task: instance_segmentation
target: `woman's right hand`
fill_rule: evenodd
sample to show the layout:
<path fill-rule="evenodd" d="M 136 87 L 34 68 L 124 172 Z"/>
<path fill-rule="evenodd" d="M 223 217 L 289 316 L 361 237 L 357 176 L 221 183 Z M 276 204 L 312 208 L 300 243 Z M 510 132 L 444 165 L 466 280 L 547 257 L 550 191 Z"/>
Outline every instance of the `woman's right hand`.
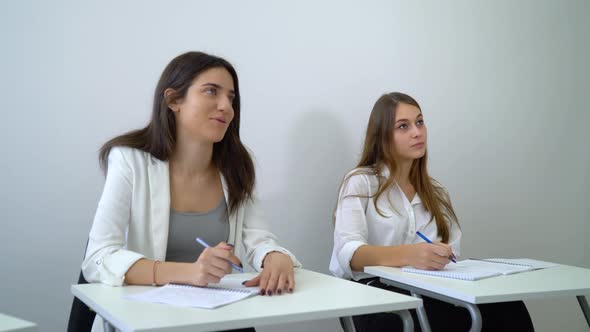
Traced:
<path fill-rule="evenodd" d="M 419 269 L 430 270 L 441 270 L 450 262 L 450 258 L 454 256 L 451 248 L 449 245 L 439 242 L 433 243 L 423 243 L 407 245 L 407 264 Z"/>
<path fill-rule="evenodd" d="M 195 262 L 191 264 L 189 279 L 190 284 L 198 286 L 207 286 L 208 283 L 218 283 L 222 277 L 231 272 L 232 268 L 230 261 L 239 266 L 242 266 L 241 261 L 232 253 L 234 247 L 224 242 L 221 242 L 214 247 L 206 248 L 201 254 Z"/>

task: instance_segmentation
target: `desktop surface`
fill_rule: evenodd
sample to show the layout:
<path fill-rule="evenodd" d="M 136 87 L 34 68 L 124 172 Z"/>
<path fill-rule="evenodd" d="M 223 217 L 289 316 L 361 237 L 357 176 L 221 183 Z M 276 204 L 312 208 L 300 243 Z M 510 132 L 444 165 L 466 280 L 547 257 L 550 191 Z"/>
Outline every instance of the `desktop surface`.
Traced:
<path fill-rule="evenodd" d="M 570 296 L 590 295 L 590 269 L 564 265 L 544 269 L 494 277 L 475 281 L 467 281 L 433 276 L 401 271 L 401 268 L 377 266 L 365 267 L 364 272 L 386 279 L 458 299 L 467 302 L 475 304 L 501 302 L 545 298 L 555 296 Z"/>
<path fill-rule="evenodd" d="M 122 332 L 141 331 L 164 331 L 177 332 L 221 330 L 321 319 L 349 316 L 370 313 L 411 309 L 421 306 L 421 300 L 416 298 L 363 285 L 303 269 L 297 269 L 295 273 L 295 289 L 293 293 L 276 296 L 255 296 L 215 309 L 200 309 L 134 301 L 123 299 L 125 295 L 146 291 L 152 288 L 148 286 L 134 286 L 114 287 L 98 284 L 72 285 L 72 293 Z"/>
<path fill-rule="evenodd" d="M 0 332 L 33 332 L 38 330 L 36 324 L 14 317 L 0 313 Z"/>

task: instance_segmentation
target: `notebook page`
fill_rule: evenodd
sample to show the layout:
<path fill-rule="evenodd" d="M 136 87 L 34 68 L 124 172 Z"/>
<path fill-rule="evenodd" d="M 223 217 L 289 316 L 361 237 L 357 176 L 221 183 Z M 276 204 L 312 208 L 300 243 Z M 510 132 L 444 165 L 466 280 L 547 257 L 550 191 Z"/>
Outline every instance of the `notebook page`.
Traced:
<path fill-rule="evenodd" d="M 489 264 L 479 262 L 477 261 L 466 260 L 453 263 L 447 264 L 443 270 L 434 270 L 436 271 L 418 269 L 411 267 L 403 267 L 401 271 L 423 274 L 440 277 L 464 280 L 473 281 L 500 275 L 501 273 L 490 268 L 486 268 Z"/>
<path fill-rule="evenodd" d="M 481 269 L 487 269 L 500 273 L 498 274 L 506 275 L 529 271 L 533 270 L 533 268 L 527 265 L 523 265 L 507 264 L 495 261 L 491 261 L 486 259 L 482 260 L 478 260 L 470 259 L 469 261 L 477 262 Z"/>
<path fill-rule="evenodd" d="M 528 266 L 535 270 L 538 269 L 542 269 L 554 267 L 558 266 L 559 264 L 537 260 L 531 259 L 521 258 L 517 259 L 495 258 L 490 258 L 488 259 L 484 259 L 485 261 L 501 263 L 508 264 Z"/>
<path fill-rule="evenodd" d="M 257 286 L 253 287 L 246 287 L 242 285 L 243 282 L 248 280 L 251 278 L 238 277 L 234 277 L 236 274 L 232 275 L 227 275 L 221 279 L 220 283 L 209 283 L 208 288 L 222 288 L 237 289 L 249 291 L 257 293 L 260 289 Z"/>
<path fill-rule="evenodd" d="M 130 295 L 125 297 L 126 299 L 140 301 L 166 304 L 178 306 L 204 308 L 210 309 L 238 301 L 245 298 L 258 294 L 259 290 L 257 287 L 245 287 L 241 285 L 242 280 L 232 279 L 231 281 L 224 278 L 219 284 L 212 284 L 207 287 L 199 287 L 187 285 L 182 285 L 170 284 L 137 294 Z"/>

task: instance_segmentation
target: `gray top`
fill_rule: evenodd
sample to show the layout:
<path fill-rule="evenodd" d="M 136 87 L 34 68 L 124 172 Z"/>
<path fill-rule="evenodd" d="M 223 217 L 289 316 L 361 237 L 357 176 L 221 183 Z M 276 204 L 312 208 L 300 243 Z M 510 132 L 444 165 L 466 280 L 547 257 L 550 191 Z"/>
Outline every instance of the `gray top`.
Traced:
<path fill-rule="evenodd" d="M 179 262 L 195 262 L 205 248 L 204 248 L 194 240 L 199 237 L 213 247 L 222 241 L 228 241 L 230 227 L 228 218 L 226 201 L 224 196 L 217 207 L 210 211 L 200 213 L 196 212 L 179 212 L 172 209 L 170 211 L 168 241 L 166 253 L 166 261 Z"/>

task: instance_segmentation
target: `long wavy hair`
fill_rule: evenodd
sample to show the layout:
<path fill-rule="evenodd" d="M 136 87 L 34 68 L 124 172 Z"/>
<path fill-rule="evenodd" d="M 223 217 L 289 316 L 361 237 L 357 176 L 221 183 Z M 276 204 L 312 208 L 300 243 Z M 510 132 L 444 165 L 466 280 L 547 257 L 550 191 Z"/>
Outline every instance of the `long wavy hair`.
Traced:
<path fill-rule="evenodd" d="M 394 176 L 398 170 L 398 166 L 393 156 L 394 147 L 393 132 L 397 107 L 401 103 L 415 106 L 422 112 L 418 102 L 410 96 L 399 92 L 393 92 L 381 96 L 376 102 L 372 110 L 367 127 L 362 154 L 354 172 L 344 179 L 343 184 L 353 175 L 361 173 L 368 173 L 377 175 L 378 181 L 378 191 L 372 196 L 376 210 L 380 215 L 385 216 L 377 206 L 378 199 L 395 184 Z M 429 176 L 427 169 L 427 152 L 424 156 L 413 161 L 408 179 L 420 197 L 425 208 L 431 215 L 431 221 L 435 220 L 438 233 L 444 243 L 448 243 L 450 223 L 454 222 L 459 223 L 448 194 L 438 182 Z M 387 167 L 390 171 L 388 177 L 384 179 L 380 175 Z"/>
<path fill-rule="evenodd" d="M 234 116 L 222 140 L 214 144 L 212 158 L 214 163 L 225 179 L 228 187 L 228 206 L 230 213 L 234 213 L 244 201 L 252 197 L 255 181 L 255 170 L 251 156 L 241 141 L 239 132 L 240 124 L 240 96 L 237 72 L 229 62 L 221 58 L 201 52 L 187 52 L 176 57 L 168 64 L 161 75 L 155 90 L 151 119 L 147 126 L 141 129 L 131 131 L 111 139 L 102 146 L 99 152 L 99 162 L 102 169 L 107 172 L 109 153 L 113 147 L 120 146 L 135 148 L 149 153 L 154 157 L 163 161 L 168 161 L 176 143 L 176 122 L 172 110 L 167 106 L 185 97 L 188 89 L 199 74 L 211 68 L 225 68 L 233 78 L 235 95 L 233 103 Z M 175 93 L 166 99 L 164 91 L 169 88 L 173 89 Z"/>

